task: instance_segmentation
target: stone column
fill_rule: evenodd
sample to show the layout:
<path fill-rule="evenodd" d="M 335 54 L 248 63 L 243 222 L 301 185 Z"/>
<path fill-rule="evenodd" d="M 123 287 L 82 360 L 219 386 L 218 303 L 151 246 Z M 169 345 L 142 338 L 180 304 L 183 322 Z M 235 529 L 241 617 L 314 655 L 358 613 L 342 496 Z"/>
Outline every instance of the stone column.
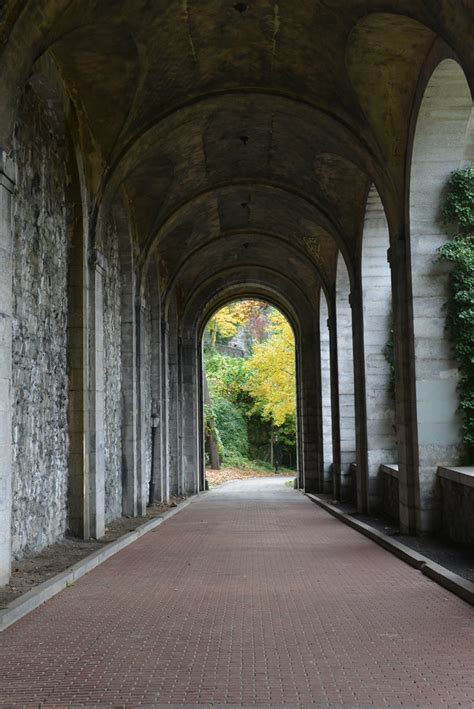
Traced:
<path fill-rule="evenodd" d="M 171 495 L 181 494 L 180 463 L 179 459 L 180 455 L 179 396 L 179 360 L 178 341 L 176 315 L 172 312 L 168 324 L 167 351 L 168 360 L 167 385 L 168 419 L 168 451 L 169 487 Z"/>
<path fill-rule="evenodd" d="M 302 381 L 301 347 L 298 342 L 295 342 L 295 361 L 296 391 L 296 410 L 297 466 L 297 482 L 298 488 L 304 490 L 305 485 L 304 474 L 304 464 L 305 458 L 303 440 L 303 395 L 302 390 L 303 386 Z"/>
<path fill-rule="evenodd" d="M 337 350 L 337 325 L 334 304 L 329 308 L 328 319 L 329 341 L 330 372 L 331 386 L 332 440 L 332 488 L 334 499 L 341 499 L 341 451 L 340 428 L 339 397 L 338 351 Z"/>
<path fill-rule="evenodd" d="M 349 301 L 350 293 L 350 286 L 349 277 L 341 253 L 338 259 L 336 294 L 337 342 L 339 402 L 340 444 L 340 495 L 343 500 L 355 498 L 355 481 L 352 476 L 351 465 L 356 461 L 355 419 L 353 346 L 352 323 L 352 312 Z"/>
<path fill-rule="evenodd" d="M 90 372 L 90 469 L 89 488 L 90 502 L 90 535 L 94 538 L 101 538 L 105 533 L 105 391 L 104 368 L 104 326 L 103 317 L 104 301 L 103 297 L 104 281 L 106 270 L 106 261 L 103 255 L 95 249 L 90 258 L 91 269 L 90 290 Z"/>
<path fill-rule="evenodd" d="M 68 527 L 76 536 L 87 539 L 90 534 L 89 453 L 89 364 L 88 317 L 89 307 L 87 250 L 81 203 L 77 201 L 71 203 L 69 228 L 68 281 L 68 364 L 69 386 L 68 418 L 69 432 L 69 451 L 68 464 L 69 468 L 68 489 Z"/>
<path fill-rule="evenodd" d="M 137 469 L 138 445 L 137 425 L 138 407 L 137 378 L 137 369 L 136 365 L 137 357 L 136 310 L 135 304 L 136 294 L 136 278 L 132 270 L 128 275 L 127 281 L 122 287 L 121 340 L 122 398 L 122 513 L 129 516 L 137 516 L 138 484 Z"/>
<path fill-rule="evenodd" d="M 152 398 L 152 417 L 153 435 L 152 465 L 153 483 L 151 491 L 153 501 L 163 502 L 164 487 L 163 472 L 163 449 L 161 443 L 161 429 L 163 425 L 161 383 L 162 372 L 161 367 L 161 311 L 159 299 L 152 297 L 151 302 L 151 356 Z"/>
<path fill-rule="evenodd" d="M 332 426 L 331 385 L 330 356 L 330 339 L 328 325 L 328 312 L 326 300 L 322 292 L 320 298 L 320 332 L 321 354 L 321 378 L 322 412 L 323 450 L 323 482 L 322 491 L 326 493 L 333 491 L 332 469 L 333 457 Z"/>
<path fill-rule="evenodd" d="M 352 315 L 354 382 L 355 435 L 356 441 L 356 480 L 357 508 L 359 512 L 364 513 L 369 511 L 368 484 L 367 420 L 364 350 L 363 307 L 361 290 L 359 286 L 351 292 L 350 300 Z"/>
<path fill-rule="evenodd" d="M 161 356 L 160 361 L 161 379 L 160 383 L 161 387 L 161 416 L 160 437 L 162 473 L 162 481 L 161 500 L 168 503 L 170 496 L 170 477 L 169 454 L 169 405 L 168 398 L 169 388 L 168 379 L 169 375 L 168 360 L 168 348 L 169 332 L 167 322 L 164 320 L 161 321 Z"/>
<path fill-rule="evenodd" d="M 411 287 L 409 261 L 404 233 L 393 239 L 389 254 L 391 268 L 395 338 L 394 339 L 395 387 L 396 404 L 395 409 L 398 439 L 399 489 L 399 516 L 400 532 L 412 535 L 416 530 L 416 501 L 418 478 L 418 450 L 416 404 L 414 393 L 414 344 L 412 324 Z"/>
<path fill-rule="evenodd" d="M 0 259 L 1 269 L 0 292 L 0 585 L 8 584 L 11 568 L 11 517 L 12 497 L 11 492 L 12 478 L 12 413 L 11 390 L 12 364 L 11 360 L 12 314 L 12 197 L 14 184 L 4 165 L 0 169 Z"/>
<path fill-rule="evenodd" d="M 182 437 L 182 467 L 183 491 L 185 495 L 196 494 L 199 490 L 199 440 L 198 411 L 197 354 L 195 343 L 191 340 L 183 340 L 181 347 L 181 391 L 183 436 Z"/>
<path fill-rule="evenodd" d="M 147 499 L 146 444 L 146 436 L 151 436 L 151 430 L 149 430 L 147 425 L 148 417 L 145 409 L 146 395 L 145 388 L 148 384 L 145 380 L 144 365 L 145 343 L 145 332 L 146 302 L 143 298 L 139 298 L 137 302 L 137 356 L 136 360 L 137 372 L 137 381 L 139 382 L 138 405 L 136 409 L 138 421 L 138 440 L 137 463 L 136 509 L 136 515 L 144 515 L 146 511 Z"/>
<path fill-rule="evenodd" d="M 320 493 L 323 488 L 323 475 L 322 452 L 323 447 L 322 428 L 321 383 L 320 347 L 319 336 L 319 320 L 315 317 L 313 321 L 313 330 L 303 335 L 302 368 L 301 386 L 302 390 L 302 436 L 304 463 L 304 488 L 306 492 Z"/>

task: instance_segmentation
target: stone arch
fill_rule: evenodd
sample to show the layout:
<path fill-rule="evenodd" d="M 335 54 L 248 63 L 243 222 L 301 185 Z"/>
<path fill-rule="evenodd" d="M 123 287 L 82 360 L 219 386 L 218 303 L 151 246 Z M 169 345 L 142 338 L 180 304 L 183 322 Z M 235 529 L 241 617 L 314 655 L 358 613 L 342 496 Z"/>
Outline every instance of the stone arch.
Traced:
<path fill-rule="evenodd" d="M 184 479 L 188 478 L 196 467 L 193 457 L 198 455 L 198 467 L 202 468 L 203 450 L 194 446 L 203 420 L 199 402 L 201 394 L 198 384 L 201 368 L 199 343 L 204 326 L 213 311 L 237 297 L 257 297 L 272 303 L 282 311 L 289 320 L 295 333 L 296 352 L 299 484 L 308 491 L 317 491 L 320 485 L 321 467 L 321 426 L 319 368 L 319 353 L 316 357 L 314 352 L 319 351 L 319 334 L 310 326 L 316 321 L 315 312 L 304 294 L 283 275 L 267 272 L 265 268 L 239 266 L 211 278 L 185 303 L 180 331 L 184 358 L 183 376 L 186 386 L 181 399 L 187 401 L 186 409 L 193 414 L 183 421 L 183 461 L 189 472 L 184 471 Z"/>
<path fill-rule="evenodd" d="M 390 239 L 386 216 L 379 194 L 373 185 L 368 194 L 362 238 L 361 271 L 362 279 L 364 331 L 364 358 L 366 393 L 369 495 L 369 510 L 378 509 L 381 501 L 381 491 L 379 481 L 379 470 L 382 463 L 396 463 L 397 455 L 397 447 L 395 425 L 395 398 L 393 366 L 388 360 L 393 356 L 393 348 L 391 275 L 388 257 Z"/>
<path fill-rule="evenodd" d="M 355 473 L 356 451 L 356 421 L 355 398 L 354 363 L 352 315 L 351 308 L 351 285 L 348 271 L 341 253 L 339 253 L 337 263 L 335 296 L 336 310 L 337 344 L 337 356 L 339 391 L 340 458 L 340 467 L 339 476 L 340 496 L 342 500 L 355 499 L 356 495 Z"/>
<path fill-rule="evenodd" d="M 418 455 L 418 477 L 416 488 L 417 526 L 420 531 L 436 528 L 440 522 L 440 498 L 436 475 L 437 466 L 441 464 L 456 464 L 461 450 L 460 427 L 457 392 L 458 372 L 445 331 L 445 314 L 442 308 L 448 297 L 448 267 L 437 260 L 437 250 L 447 239 L 440 217 L 443 195 L 450 173 L 463 165 L 467 157 L 467 146 L 472 144 L 467 135 L 468 127 L 472 125 L 472 96 L 463 70 L 453 58 L 445 58 L 439 62 L 420 91 L 421 100 L 416 118 L 411 159 L 409 202 L 411 277 L 413 300 L 413 326 L 415 346 L 415 369 Z"/>

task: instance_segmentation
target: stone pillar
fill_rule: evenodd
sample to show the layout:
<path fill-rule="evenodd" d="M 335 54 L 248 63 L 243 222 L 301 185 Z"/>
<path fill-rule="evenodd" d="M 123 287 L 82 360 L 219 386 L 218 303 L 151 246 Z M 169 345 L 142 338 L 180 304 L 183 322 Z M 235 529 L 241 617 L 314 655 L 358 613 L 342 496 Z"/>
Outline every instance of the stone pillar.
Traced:
<path fill-rule="evenodd" d="M 183 433 L 182 438 L 182 466 L 183 494 L 188 495 L 196 494 L 199 490 L 199 440 L 198 411 L 197 353 L 195 343 L 191 340 L 183 340 L 181 347 L 181 386 L 182 418 Z"/>
<path fill-rule="evenodd" d="M 334 499 L 341 499 L 341 450 L 340 429 L 339 396 L 338 350 L 337 349 L 337 327 L 334 303 L 328 312 L 329 348 L 331 389 L 332 437 L 332 488 Z"/>
<path fill-rule="evenodd" d="M 136 365 L 137 355 L 136 309 L 135 305 L 136 295 L 136 278 L 134 272 L 130 269 L 127 279 L 122 285 L 121 339 L 122 397 L 122 513 L 129 516 L 137 516 L 138 484 L 137 465 L 138 449 L 137 420 L 138 414 L 137 369 Z M 124 272 L 122 278 L 126 277 Z"/>
<path fill-rule="evenodd" d="M 176 313 L 171 313 L 168 323 L 167 352 L 168 359 L 167 386 L 168 418 L 168 451 L 169 489 L 171 495 L 181 494 L 180 463 L 180 436 L 179 413 L 180 406 L 179 397 L 179 362 L 178 339 L 176 317 Z"/>
<path fill-rule="evenodd" d="M 354 498 L 356 491 L 351 466 L 356 460 L 354 378 L 352 319 L 352 312 L 349 301 L 350 295 L 350 285 L 349 276 L 342 255 L 339 253 L 337 271 L 336 296 L 337 340 L 338 374 L 339 403 L 340 443 L 340 496 L 342 500 Z"/>
<path fill-rule="evenodd" d="M 320 332 L 321 354 L 321 378 L 322 412 L 323 450 L 323 482 L 322 491 L 326 493 L 333 491 L 332 465 L 333 459 L 332 420 L 331 391 L 330 339 L 328 325 L 328 312 L 326 300 L 322 292 L 320 298 Z"/>
<path fill-rule="evenodd" d="M 393 239 L 389 254 L 391 268 L 395 338 L 394 343 L 396 418 L 398 443 L 399 507 L 399 523 L 401 533 L 412 534 L 416 532 L 416 489 L 418 478 L 418 457 L 416 403 L 414 393 L 414 350 L 411 302 L 411 284 L 409 276 L 409 260 L 404 235 L 402 232 L 398 238 Z"/>
<path fill-rule="evenodd" d="M 303 335 L 304 345 L 301 358 L 302 366 L 302 376 L 300 380 L 302 391 L 302 439 L 304 462 L 304 490 L 315 493 L 323 491 L 323 458 L 322 453 L 323 447 L 322 424 L 321 383 L 320 347 L 319 334 L 319 319 L 315 317 L 313 321 L 313 330 Z"/>
<path fill-rule="evenodd" d="M 69 386 L 68 419 L 69 428 L 68 527 L 76 536 L 88 539 L 90 534 L 89 453 L 89 415 L 89 358 L 88 313 L 89 307 L 87 249 L 82 213 L 82 204 L 78 201 L 71 204 L 69 228 L 68 279 L 68 364 Z"/>
<path fill-rule="evenodd" d="M 297 480 L 298 488 L 304 490 L 305 486 L 304 471 L 305 467 L 304 463 L 305 459 L 303 440 L 303 391 L 302 393 L 303 386 L 301 349 L 299 341 L 295 341 L 295 365 L 296 387 L 296 421 L 297 455 Z"/>
<path fill-rule="evenodd" d="M 139 298 L 137 302 L 137 356 L 136 360 L 137 372 L 137 381 L 139 382 L 138 401 L 136 410 L 138 433 L 137 470 L 136 499 L 136 515 L 144 515 L 146 512 L 148 487 L 147 482 L 146 459 L 146 436 L 151 436 L 151 431 L 147 427 L 148 417 L 145 408 L 145 403 L 147 399 L 145 388 L 147 384 L 145 377 L 144 368 L 145 338 L 146 329 L 145 325 L 146 309 L 146 302 L 143 298 Z"/>
<path fill-rule="evenodd" d="M 0 586 L 8 583 L 11 569 L 11 520 L 12 498 L 11 490 L 12 484 L 12 419 L 11 385 L 12 369 L 11 355 L 12 347 L 11 339 L 12 325 L 12 196 L 15 182 L 6 173 L 6 166 L 0 168 L 0 261 L 1 265 L 0 296 Z"/>
<path fill-rule="evenodd" d="M 161 311 L 160 304 L 158 298 L 152 297 L 151 304 L 151 365 L 152 387 L 152 412 L 151 410 L 153 431 L 152 469 L 153 483 L 151 491 L 153 501 L 162 502 L 164 498 L 164 480 L 163 475 L 164 449 L 161 444 L 161 430 L 164 423 L 162 412 L 162 391 L 161 380 L 162 374 Z"/>
<path fill-rule="evenodd" d="M 369 507 L 368 488 L 367 426 L 366 394 L 365 379 L 364 344 L 363 314 L 362 293 L 359 286 L 351 292 L 350 301 L 352 316 L 354 383 L 355 436 L 356 440 L 356 488 L 357 508 L 359 512 L 364 513 L 368 512 Z"/>
<path fill-rule="evenodd" d="M 90 303 L 90 383 L 90 466 L 89 491 L 90 499 L 90 536 L 98 539 L 105 535 L 105 392 L 104 369 L 104 328 L 103 315 L 104 303 L 103 294 L 106 263 L 104 256 L 95 249 L 91 256 Z"/>
<path fill-rule="evenodd" d="M 160 361 L 161 379 L 160 383 L 161 387 L 161 419 L 160 434 L 162 483 L 161 498 L 162 502 L 168 502 L 170 497 L 170 476 L 169 453 L 169 403 L 168 399 L 169 389 L 168 347 L 169 335 L 168 323 L 163 319 L 161 322 L 161 356 Z"/>

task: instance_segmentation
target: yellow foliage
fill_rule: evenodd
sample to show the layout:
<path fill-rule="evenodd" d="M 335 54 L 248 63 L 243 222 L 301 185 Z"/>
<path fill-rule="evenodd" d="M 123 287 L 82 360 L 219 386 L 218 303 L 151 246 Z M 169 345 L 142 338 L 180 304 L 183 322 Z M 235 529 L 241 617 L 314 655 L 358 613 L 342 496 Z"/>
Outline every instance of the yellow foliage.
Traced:
<path fill-rule="evenodd" d="M 219 309 L 209 321 L 207 326 L 211 337 L 211 345 L 214 347 L 217 335 L 219 335 L 224 338 L 230 338 L 235 335 L 239 326 L 245 324 L 249 319 L 255 309 L 264 306 L 261 302 L 248 299 L 249 300 L 238 301 L 230 304 Z"/>
<path fill-rule="evenodd" d="M 248 387 L 249 393 L 258 401 L 257 406 L 261 412 L 263 417 L 274 422 L 275 427 L 281 426 L 288 419 L 295 416 L 296 406 L 295 375 L 295 354 L 294 337 L 291 327 L 286 319 L 281 313 L 274 311 L 271 315 L 272 333 L 268 339 L 261 343 L 254 345 L 252 355 L 245 364 L 249 379 Z"/>

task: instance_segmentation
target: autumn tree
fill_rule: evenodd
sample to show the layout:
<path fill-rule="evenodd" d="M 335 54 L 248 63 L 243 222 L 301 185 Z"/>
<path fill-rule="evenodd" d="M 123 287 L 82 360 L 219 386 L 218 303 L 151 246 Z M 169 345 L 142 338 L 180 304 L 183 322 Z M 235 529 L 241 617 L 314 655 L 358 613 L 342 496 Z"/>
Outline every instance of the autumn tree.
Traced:
<path fill-rule="evenodd" d="M 248 375 L 247 389 L 255 401 L 254 410 L 259 411 L 264 419 L 271 421 L 276 427 L 280 427 L 286 422 L 295 418 L 295 403 L 296 399 L 295 374 L 294 336 L 290 325 L 284 316 L 277 311 L 273 311 L 270 317 L 270 334 L 267 339 L 254 345 L 252 355 L 245 363 L 245 369 Z"/>

